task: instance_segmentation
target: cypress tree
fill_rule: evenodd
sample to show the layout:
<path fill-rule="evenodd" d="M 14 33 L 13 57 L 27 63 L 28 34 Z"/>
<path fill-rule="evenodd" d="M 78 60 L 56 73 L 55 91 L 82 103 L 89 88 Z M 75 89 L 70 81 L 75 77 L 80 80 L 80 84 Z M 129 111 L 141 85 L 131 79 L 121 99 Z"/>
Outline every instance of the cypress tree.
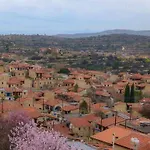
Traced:
<path fill-rule="evenodd" d="M 134 82 L 131 87 L 130 98 L 130 103 L 134 103 L 135 101 L 135 95 Z"/>
<path fill-rule="evenodd" d="M 124 100 L 125 103 L 129 103 L 130 101 L 130 88 L 128 84 L 127 84 L 125 89 Z"/>
<path fill-rule="evenodd" d="M 75 84 L 74 88 L 74 92 L 78 92 L 78 88 L 79 88 L 78 84 Z"/>
<path fill-rule="evenodd" d="M 84 100 L 80 103 L 79 108 L 80 113 L 85 114 L 89 113 L 88 112 L 88 105 L 86 101 Z"/>

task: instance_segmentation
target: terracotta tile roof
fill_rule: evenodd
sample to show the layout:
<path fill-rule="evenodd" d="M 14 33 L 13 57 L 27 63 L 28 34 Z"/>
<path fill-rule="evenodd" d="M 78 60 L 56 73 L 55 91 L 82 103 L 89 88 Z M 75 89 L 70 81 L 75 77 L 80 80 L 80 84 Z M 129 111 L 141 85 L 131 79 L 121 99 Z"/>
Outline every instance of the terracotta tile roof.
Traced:
<path fill-rule="evenodd" d="M 37 118 L 41 116 L 41 113 L 34 107 L 25 107 L 20 110 L 24 110 L 29 116 L 29 117 L 33 118 Z"/>
<path fill-rule="evenodd" d="M 77 93 L 79 93 L 85 90 L 84 88 L 78 88 L 77 91 Z M 74 87 L 72 87 L 70 88 L 69 86 L 68 91 L 74 91 Z"/>
<path fill-rule="evenodd" d="M 94 114 L 88 114 L 86 115 L 81 118 L 91 122 L 94 122 L 101 119 Z"/>
<path fill-rule="evenodd" d="M 67 137 L 71 135 L 69 135 L 70 133 L 69 127 L 68 129 L 65 124 L 55 124 L 53 127 L 54 130 L 58 132 Z"/>
<path fill-rule="evenodd" d="M 15 101 L 19 102 L 23 102 L 30 101 L 34 100 L 31 98 L 19 98 Z"/>
<path fill-rule="evenodd" d="M 78 127 L 90 127 L 91 125 L 86 119 L 80 118 L 70 118 L 70 122 L 73 126 Z"/>
<path fill-rule="evenodd" d="M 65 95 L 72 97 L 79 96 L 79 94 L 74 92 L 66 92 Z"/>
<path fill-rule="evenodd" d="M 144 84 L 140 84 L 136 85 L 136 87 L 145 88 L 146 85 L 143 83 Z"/>
<path fill-rule="evenodd" d="M 125 87 L 117 84 L 113 86 L 115 87 L 114 88 L 117 90 L 121 90 L 125 89 Z"/>
<path fill-rule="evenodd" d="M 53 107 L 61 103 L 62 103 L 62 101 L 58 99 L 53 99 L 55 100 L 49 100 L 43 103 L 45 104 Z"/>
<path fill-rule="evenodd" d="M 127 148 L 132 149 L 133 147 L 133 145 L 131 143 L 131 138 L 136 138 L 140 141 L 139 148 L 140 149 L 144 150 L 146 149 L 142 149 L 145 145 L 146 144 L 149 142 L 150 142 L 150 137 L 149 136 L 136 132 L 138 133 L 135 132 L 134 132 L 130 133 L 130 134 L 125 136 L 120 139 L 119 138 L 116 142 L 117 145 Z"/>
<path fill-rule="evenodd" d="M 72 92 L 66 92 L 65 95 L 69 97 L 75 99 L 73 100 L 78 102 L 82 100 L 82 98 L 78 93 Z"/>
<path fill-rule="evenodd" d="M 102 84 L 107 85 L 112 85 L 112 83 L 110 82 L 105 82 Z"/>
<path fill-rule="evenodd" d="M 110 113 L 108 112 L 112 112 L 108 109 L 103 108 L 105 107 L 100 107 L 98 111 L 103 112 L 105 114 Z"/>
<path fill-rule="evenodd" d="M 108 117 L 110 118 L 106 118 L 102 120 L 102 126 L 104 127 L 108 127 L 114 125 L 115 125 L 115 117 Z M 122 123 L 125 119 L 122 118 L 117 116 L 116 118 L 116 122 L 117 124 Z M 101 122 L 97 122 L 97 123 L 101 125 Z"/>
<path fill-rule="evenodd" d="M 110 128 L 104 131 L 98 133 L 90 137 L 93 139 L 104 142 L 110 144 L 112 144 L 112 139 L 114 133 L 116 138 L 117 136 L 117 139 L 120 139 L 130 134 L 132 132 L 130 130 L 123 128 L 115 126 L 115 127 Z"/>
<path fill-rule="evenodd" d="M 64 89 L 55 89 L 52 91 L 56 94 L 63 94 L 65 92 Z"/>
<path fill-rule="evenodd" d="M 30 65 L 26 63 L 16 62 L 18 61 L 14 62 L 8 65 L 14 67 L 15 68 L 19 68 L 28 69 L 29 66 L 30 68 Z"/>
<path fill-rule="evenodd" d="M 80 107 L 72 105 L 68 105 L 61 108 L 63 109 L 61 110 L 66 111 L 73 111 L 78 109 Z"/>
<path fill-rule="evenodd" d="M 44 73 L 43 78 L 50 78 L 53 77 L 49 74 L 45 74 Z"/>
<path fill-rule="evenodd" d="M 77 71 L 73 71 L 72 70 L 71 75 L 79 75 L 81 74 Z"/>
<path fill-rule="evenodd" d="M 119 82 L 115 85 L 120 87 L 124 87 L 128 84 L 127 83 L 123 82 Z"/>
<path fill-rule="evenodd" d="M 133 74 L 131 77 L 131 79 L 140 80 L 142 79 L 142 75 L 140 74 Z"/>
<path fill-rule="evenodd" d="M 82 98 L 81 96 L 76 96 L 74 99 L 74 101 L 79 102 L 83 99 Z"/>
<path fill-rule="evenodd" d="M 93 104 L 91 107 L 93 111 L 99 111 L 101 107 L 106 106 L 106 103 L 96 103 L 98 104 Z"/>
<path fill-rule="evenodd" d="M 149 103 L 150 102 L 150 98 L 143 98 L 143 99 L 139 101 L 142 103 L 147 103 L 148 102 Z"/>
<path fill-rule="evenodd" d="M 145 146 L 139 148 L 139 150 L 150 150 L 150 142 L 149 142 L 145 144 Z"/>
<path fill-rule="evenodd" d="M 35 95 L 39 97 L 40 97 L 44 94 L 41 90 L 40 92 L 35 92 Z"/>
<path fill-rule="evenodd" d="M 107 92 L 103 91 L 96 91 L 96 95 L 107 97 L 109 97 L 111 95 Z"/>
<path fill-rule="evenodd" d="M 11 77 L 7 83 L 10 84 L 20 84 L 21 82 L 21 80 L 20 79 L 16 77 L 12 77 L 12 79 Z"/>
<path fill-rule="evenodd" d="M 6 92 L 8 92 L 12 93 L 14 91 L 10 88 L 4 88 Z"/>
<path fill-rule="evenodd" d="M 126 79 L 123 79 L 122 82 L 124 82 L 128 83 L 130 81 Z"/>
<path fill-rule="evenodd" d="M 143 75 L 143 79 L 150 79 L 150 75 Z"/>
<path fill-rule="evenodd" d="M 46 73 L 44 69 L 35 69 L 33 70 L 37 73 L 42 74 Z"/>
<path fill-rule="evenodd" d="M 88 75 L 84 75 L 83 78 L 88 79 L 90 79 L 92 77 Z"/>
<path fill-rule="evenodd" d="M 4 112 L 7 112 L 19 109 L 22 107 L 18 102 L 14 101 L 4 101 L 3 104 L 3 108 Z M 2 104 L 0 102 L 0 113 L 2 109 Z"/>
<path fill-rule="evenodd" d="M 72 79 L 69 79 L 62 81 L 66 84 L 75 84 L 75 81 Z"/>

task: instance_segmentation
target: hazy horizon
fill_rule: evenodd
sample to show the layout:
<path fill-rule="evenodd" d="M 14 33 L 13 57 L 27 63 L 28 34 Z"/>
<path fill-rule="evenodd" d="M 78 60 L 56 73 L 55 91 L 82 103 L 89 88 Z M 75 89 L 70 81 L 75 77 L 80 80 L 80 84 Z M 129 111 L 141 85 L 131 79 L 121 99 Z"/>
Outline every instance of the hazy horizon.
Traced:
<path fill-rule="evenodd" d="M 0 34 L 39 34 L 43 35 L 44 34 L 48 35 L 65 34 L 86 33 L 101 32 L 107 30 L 119 29 L 136 30 L 150 30 L 149 25 L 150 27 L 150 18 L 149 20 L 150 12 L 150 1 L 148 0 L 87 0 L 28 0 L 0 0 L 1 5 L 0 6 Z"/>

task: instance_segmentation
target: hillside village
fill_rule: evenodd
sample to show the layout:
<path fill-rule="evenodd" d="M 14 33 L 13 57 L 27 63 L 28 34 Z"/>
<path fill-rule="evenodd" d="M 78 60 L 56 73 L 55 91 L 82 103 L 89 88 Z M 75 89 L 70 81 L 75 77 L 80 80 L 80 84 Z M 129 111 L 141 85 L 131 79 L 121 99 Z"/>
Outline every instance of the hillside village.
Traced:
<path fill-rule="evenodd" d="M 77 141 L 89 147 L 85 149 L 112 150 L 112 149 L 119 150 L 131 150 L 135 149 L 142 150 L 150 150 L 150 118 L 150 114 L 144 116 L 142 112 L 150 102 L 150 74 L 137 74 L 122 72 L 118 74 L 113 74 L 109 72 L 95 71 L 70 67 L 66 68 L 61 68 L 59 71 L 54 68 L 47 68 L 37 64 L 32 65 L 20 60 L 16 60 L 9 63 L 1 61 L 0 64 L 0 116 L 5 117 L 10 112 L 18 110 L 24 110 L 39 126 L 49 130 L 53 129 L 59 132 L 72 141 Z M 134 96 L 134 101 L 125 102 L 125 90 L 127 86 L 133 87 L 137 94 Z"/>

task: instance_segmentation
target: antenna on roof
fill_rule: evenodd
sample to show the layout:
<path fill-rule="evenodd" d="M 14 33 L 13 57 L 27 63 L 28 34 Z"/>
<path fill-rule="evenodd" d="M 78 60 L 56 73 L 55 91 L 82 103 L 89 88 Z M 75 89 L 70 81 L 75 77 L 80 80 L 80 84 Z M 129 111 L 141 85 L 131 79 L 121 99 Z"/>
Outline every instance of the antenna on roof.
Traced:
<path fill-rule="evenodd" d="M 138 147 L 140 142 L 137 138 L 133 137 L 131 139 L 131 143 L 133 144 L 133 148 L 134 150 L 138 150 Z"/>
<path fill-rule="evenodd" d="M 115 146 L 114 148 L 115 142 L 115 133 L 113 133 L 112 142 L 112 150 L 114 150 Z"/>

